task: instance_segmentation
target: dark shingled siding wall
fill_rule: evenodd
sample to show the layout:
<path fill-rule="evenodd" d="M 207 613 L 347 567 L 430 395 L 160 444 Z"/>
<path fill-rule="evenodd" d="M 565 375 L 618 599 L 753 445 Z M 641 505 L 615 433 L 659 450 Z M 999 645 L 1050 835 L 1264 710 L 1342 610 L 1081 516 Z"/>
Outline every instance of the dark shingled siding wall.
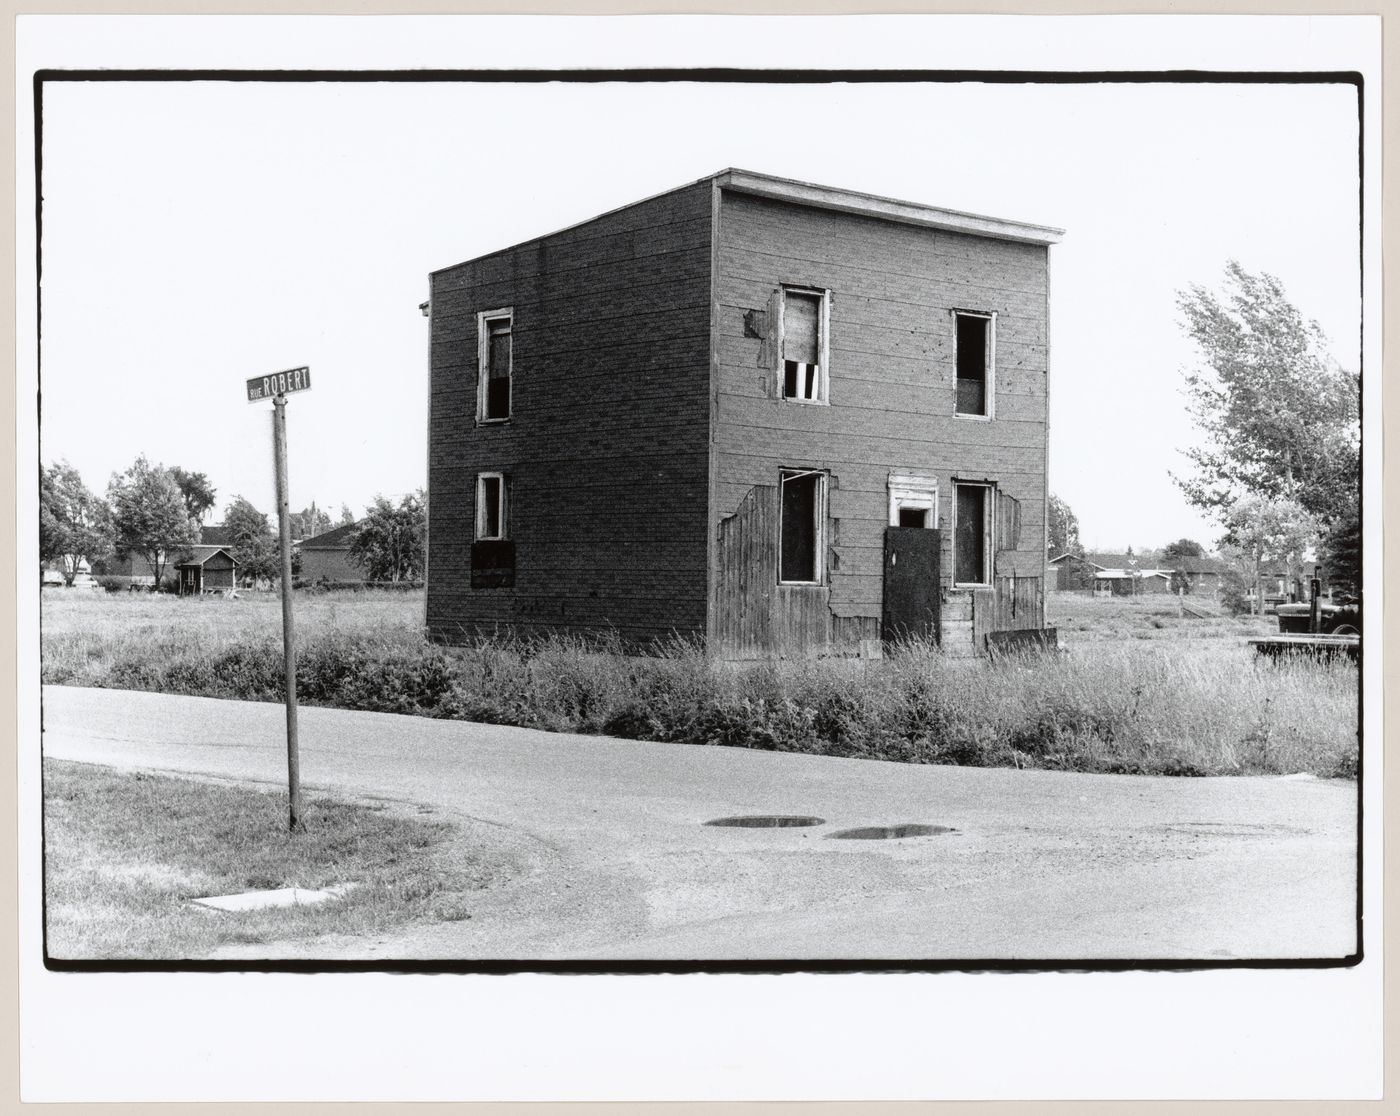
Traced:
<path fill-rule="evenodd" d="M 1047 336 L 1047 248 L 916 227 L 725 192 L 720 210 L 717 459 L 711 503 L 712 530 L 766 498 L 784 466 L 830 470 L 829 586 L 803 591 L 805 632 L 847 654 L 880 634 L 884 532 L 888 511 L 888 477 L 893 472 L 924 473 L 938 478 L 944 586 L 951 567 L 952 478 L 991 480 L 1020 502 L 1020 544 L 994 558 L 998 589 L 1016 594 L 1015 626 L 1043 624 L 1044 533 Z M 779 400 L 771 342 L 757 335 L 779 283 L 831 289 L 829 407 Z M 954 308 L 997 312 L 995 420 L 954 418 L 956 377 Z M 776 582 L 776 538 L 762 547 L 731 530 L 747 547 L 743 555 L 720 552 L 712 633 L 731 642 L 725 653 L 746 656 L 785 651 L 758 633 L 781 632 L 790 625 L 781 618 L 729 615 L 739 600 L 724 584 L 740 564 L 765 563 L 761 577 Z M 830 619 L 820 625 L 804 598 L 819 596 Z M 781 597 L 771 592 L 744 607 L 777 608 Z"/>
<path fill-rule="evenodd" d="M 705 181 L 485 258 L 443 270 L 432 277 L 427 625 L 432 637 L 453 642 L 475 632 L 615 631 L 631 642 L 705 630 L 711 238 L 711 184 Z M 476 473 L 494 471 L 510 475 L 510 534 L 517 550 L 514 588 L 471 589 L 470 584 Z M 514 306 L 512 418 L 504 426 L 477 426 L 477 312 Z"/>

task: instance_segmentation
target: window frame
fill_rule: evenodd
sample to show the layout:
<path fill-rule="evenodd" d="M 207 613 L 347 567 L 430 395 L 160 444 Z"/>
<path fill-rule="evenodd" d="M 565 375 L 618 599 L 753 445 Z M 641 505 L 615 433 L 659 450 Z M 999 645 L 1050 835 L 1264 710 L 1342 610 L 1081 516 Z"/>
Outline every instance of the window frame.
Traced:
<path fill-rule="evenodd" d="M 491 425 L 509 422 L 513 415 L 514 314 L 512 305 L 498 309 L 478 312 L 477 317 L 478 341 L 478 381 L 476 422 L 480 425 Z M 506 415 L 491 417 L 486 415 L 489 365 L 490 323 L 502 320 L 509 322 L 511 340 L 509 367 L 507 371 L 508 389 Z"/>
<path fill-rule="evenodd" d="M 953 308 L 950 312 L 954 326 L 954 403 L 953 412 L 955 417 L 978 421 L 992 421 L 995 417 L 996 387 L 996 354 L 997 312 L 959 308 Z M 984 411 L 980 413 L 959 411 L 958 407 L 957 380 L 958 353 L 957 348 L 958 322 L 960 318 L 977 318 L 987 322 L 984 346 Z"/>
<path fill-rule="evenodd" d="M 952 488 L 951 564 L 952 568 L 951 583 L 954 589 L 985 589 L 993 587 L 995 547 L 994 531 L 996 526 L 995 507 L 997 487 L 994 482 L 982 480 L 961 480 L 954 478 Z M 983 523 L 982 572 L 985 580 L 977 581 L 959 580 L 958 559 L 958 492 L 960 488 L 982 488 L 985 492 L 982 514 Z"/>
<path fill-rule="evenodd" d="M 826 558 L 829 487 L 829 473 L 825 470 L 796 467 L 784 467 L 779 470 L 779 480 L 777 496 L 777 584 L 791 586 L 821 586 L 826 584 L 827 566 Z M 813 475 L 817 477 L 815 506 L 813 512 L 815 518 L 813 580 L 788 580 L 783 577 L 783 504 L 784 486 L 787 481 Z"/>
<path fill-rule="evenodd" d="M 926 529 L 936 529 L 939 525 L 938 479 L 914 474 L 893 474 L 888 479 L 889 503 L 889 526 L 899 526 L 899 513 L 901 508 L 923 509 L 930 512 L 930 521 Z"/>
<path fill-rule="evenodd" d="M 475 509 L 475 541 L 485 541 L 506 540 L 510 538 L 509 522 L 510 504 L 508 475 L 501 472 L 482 472 L 477 474 Z M 490 479 L 499 480 L 497 511 L 499 534 L 491 535 L 486 534 L 486 515 L 485 482 Z"/>
<path fill-rule="evenodd" d="M 777 341 L 777 397 L 781 402 L 811 405 L 829 405 L 829 331 L 831 291 L 826 288 L 784 283 L 779 286 Z M 814 398 L 787 395 L 785 391 L 786 381 L 785 357 L 787 304 L 789 294 L 816 297 L 819 303 L 817 321 L 817 357 L 816 394 Z"/>

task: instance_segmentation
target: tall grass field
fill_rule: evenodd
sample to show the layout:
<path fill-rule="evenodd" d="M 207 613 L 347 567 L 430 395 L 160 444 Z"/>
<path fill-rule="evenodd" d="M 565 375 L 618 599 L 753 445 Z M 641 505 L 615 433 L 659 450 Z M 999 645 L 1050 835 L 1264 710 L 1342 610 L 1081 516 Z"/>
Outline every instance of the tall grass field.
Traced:
<path fill-rule="evenodd" d="M 1310 773 L 1322 777 L 1354 777 L 1359 763 L 1357 667 L 1301 658 L 1257 662 L 1245 637 L 1274 630 L 1273 618 L 1237 620 L 1200 607 L 1204 615 L 1180 614 L 1176 599 L 1103 599 L 1052 593 L 1048 622 L 1059 626 L 1066 653 L 970 661 L 947 660 L 933 647 L 910 645 L 879 661 L 801 660 L 739 666 L 711 661 L 696 644 L 678 638 L 633 656 L 608 639 L 493 640 L 462 648 L 439 647 L 424 638 L 422 592 L 298 593 L 295 604 L 299 699 L 305 703 L 635 738 L 916 762 L 1175 775 Z M 284 697 L 280 599 L 275 593 L 228 600 L 56 590 L 45 591 L 42 603 L 42 661 L 44 682 L 272 701 Z"/>

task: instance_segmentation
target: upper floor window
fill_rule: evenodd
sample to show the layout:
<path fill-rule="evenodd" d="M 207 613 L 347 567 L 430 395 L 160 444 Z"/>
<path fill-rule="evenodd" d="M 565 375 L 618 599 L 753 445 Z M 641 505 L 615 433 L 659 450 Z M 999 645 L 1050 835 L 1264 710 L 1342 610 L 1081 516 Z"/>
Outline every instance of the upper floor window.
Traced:
<path fill-rule="evenodd" d="M 826 495 L 826 476 L 824 472 L 809 470 L 797 471 L 782 471 L 780 478 L 780 559 L 779 580 L 784 583 L 819 584 L 823 581 L 824 565 L 822 558 L 825 547 Z"/>
<path fill-rule="evenodd" d="M 479 359 L 478 420 L 483 422 L 502 421 L 510 418 L 511 408 L 512 361 L 512 307 L 478 313 L 478 355 Z"/>
<path fill-rule="evenodd" d="M 990 418 L 993 414 L 995 375 L 995 314 L 991 313 L 954 310 L 956 333 L 956 392 L 955 413 L 964 416 Z"/>
<path fill-rule="evenodd" d="M 784 287 L 781 291 L 779 363 L 782 382 L 782 398 L 804 402 L 823 403 L 827 402 L 827 352 L 828 300 L 827 291 Z"/>

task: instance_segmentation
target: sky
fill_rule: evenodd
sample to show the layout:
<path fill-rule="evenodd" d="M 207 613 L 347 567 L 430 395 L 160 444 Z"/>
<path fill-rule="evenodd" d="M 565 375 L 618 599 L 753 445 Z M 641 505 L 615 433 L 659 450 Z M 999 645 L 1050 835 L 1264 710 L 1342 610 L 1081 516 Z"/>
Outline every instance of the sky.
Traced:
<path fill-rule="evenodd" d="M 1340 363 L 1358 367 L 1360 313 L 1357 95 L 1351 85 L 1069 84 L 667 84 L 235 83 L 189 82 L 49 83 L 44 90 L 40 460 L 67 459 L 96 491 L 139 455 L 207 474 L 218 493 L 218 517 L 236 494 L 274 512 L 270 405 L 245 402 L 246 378 L 306 364 L 314 387 L 288 401 L 290 504 L 361 511 L 378 493 L 396 497 L 426 484 L 427 321 L 420 313 L 430 271 L 558 229 L 730 166 L 1067 230 L 1052 252 L 1050 488 L 1073 508 L 1090 549 L 1155 548 L 1185 535 L 1211 546 L 1221 529 L 1187 505 L 1170 477 L 1197 436 L 1187 415 L 1181 373 L 1198 361 L 1176 309 L 1176 294 L 1192 283 L 1220 288 L 1227 259 L 1279 277 L 1296 306 L 1321 324 Z"/>

